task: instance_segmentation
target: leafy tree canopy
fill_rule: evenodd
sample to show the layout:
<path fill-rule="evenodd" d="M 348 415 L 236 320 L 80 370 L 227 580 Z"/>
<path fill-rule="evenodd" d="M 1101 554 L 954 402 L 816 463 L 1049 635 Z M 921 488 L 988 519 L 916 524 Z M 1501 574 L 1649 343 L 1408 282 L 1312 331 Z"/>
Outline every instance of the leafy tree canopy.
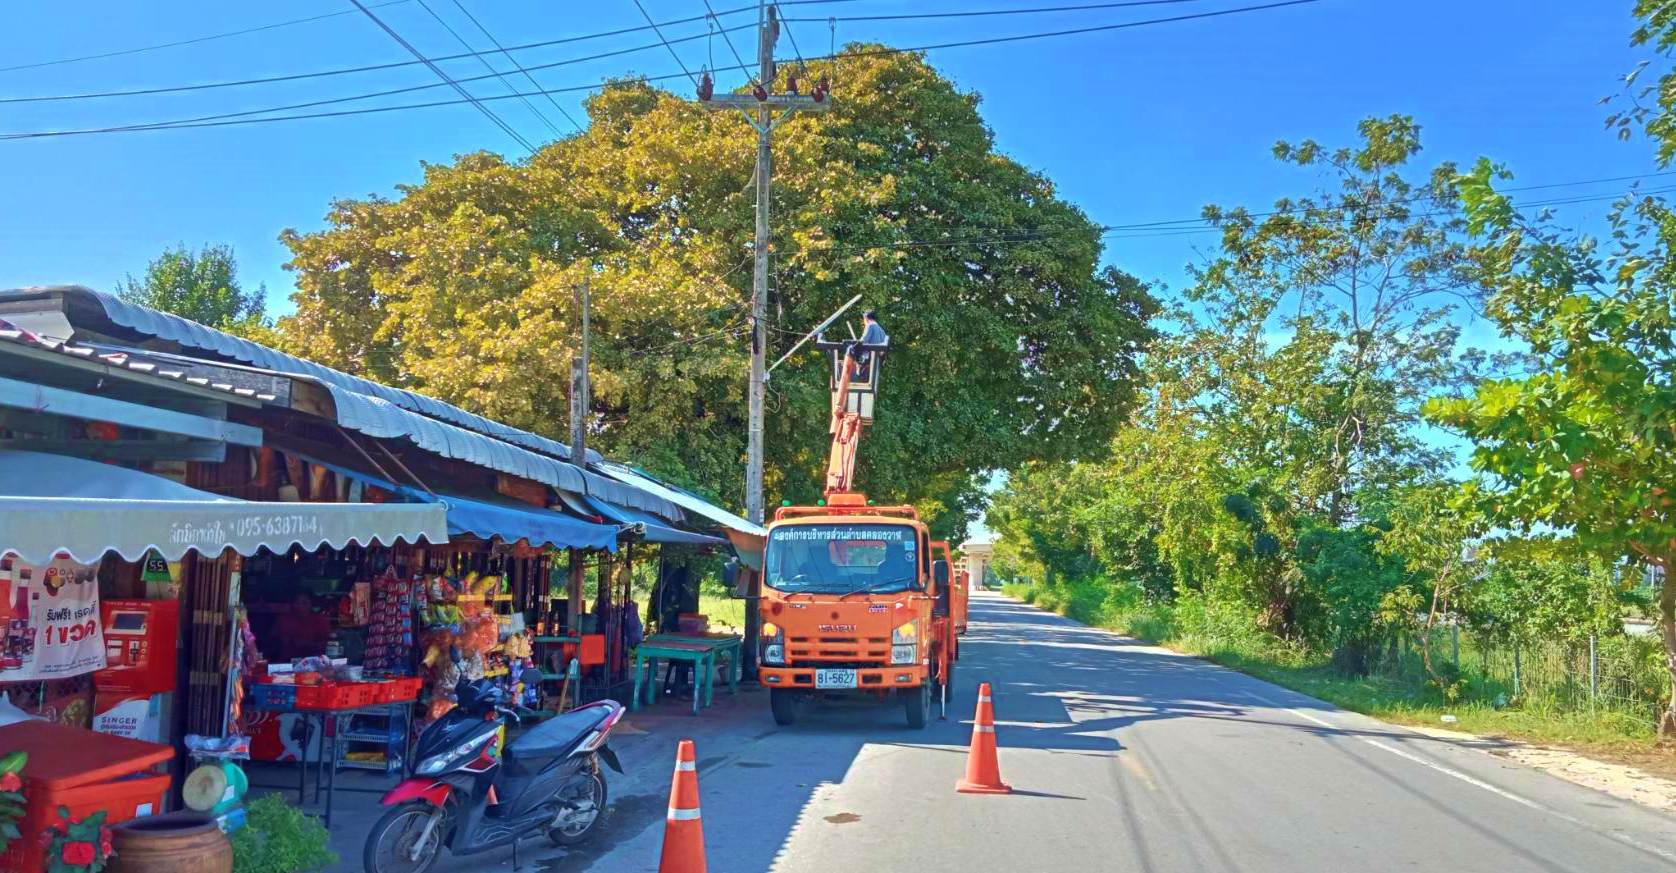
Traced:
<path fill-rule="evenodd" d="M 565 431 L 567 368 L 578 339 L 572 289 L 591 280 L 594 330 L 592 444 L 731 502 L 739 502 L 743 467 L 755 133 L 737 113 L 719 112 L 630 80 L 590 99 L 588 129 L 517 163 L 483 152 L 425 168 L 424 179 L 394 197 L 338 201 L 320 233 L 285 232 L 297 278 L 297 313 L 280 324 L 290 350 L 367 376 L 420 390 L 504 421 L 552 435 Z M 944 534 L 959 534 L 980 502 L 978 473 L 1040 459 L 1068 458 L 1101 450 L 1128 413 L 1155 303 L 1136 279 L 1100 266 L 1100 229 L 1059 197 L 1050 181 L 996 152 L 974 94 L 961 92 L 916 55 L 867 55 L 868 46 L 851 46 L 840 59 L 808 69 L 837 83 L 832 111 L 795 116 L 775 134 L 770 359 L 855 293 L 879 313 L 892 338 L 876 423 L 862 451 L 859 482 L 882 498 L 916 501 Z M 827 366 L 807 352 L 772 374 L 766 435 L 768 499 L 819 497 L 827 439 Z"/>
<path fill-rule="evenodd" d="M 238 279 L 236 262 L 231 246 L 207 245 L 195 252 L 182 245 L 166 251 L 149 264 L 141 279 L 128 275 L 118 289 L 119 296 L 129 302 L 168 312 L 207 325 L 242 334 L 260 331 L 264 324 L 265 285 L 247 291 Z"/>

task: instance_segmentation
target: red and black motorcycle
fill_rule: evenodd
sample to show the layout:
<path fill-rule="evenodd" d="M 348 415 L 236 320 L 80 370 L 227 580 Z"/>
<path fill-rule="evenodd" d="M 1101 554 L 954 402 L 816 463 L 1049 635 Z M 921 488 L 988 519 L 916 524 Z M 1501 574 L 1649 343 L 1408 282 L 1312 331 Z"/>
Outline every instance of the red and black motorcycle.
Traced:
<path fill-rule="evenodd" d="M 590 838 L 605 813 L 608 792 L 600 760 L 621 774 L 621 765 L 605 741 L 625 710 L 609 699 L 570 710 L 524 732 L 498 751 L 500 731 L 509 721 L 521 722 L 519 712 L 507 705 L 505 692 L 487 681 L 462 682 L 457 690 L 457 706 L 422 732 L 415 747 L 415 773 L 385 795 L 381 803 L 390 808 L 370 830 L 362 858 L 366 873 L 423 873 L 433 866 L 445 848 L 459 856 L 510 845 L 525 837 L 543 833 L 557 846 L 574 846 Z"/>

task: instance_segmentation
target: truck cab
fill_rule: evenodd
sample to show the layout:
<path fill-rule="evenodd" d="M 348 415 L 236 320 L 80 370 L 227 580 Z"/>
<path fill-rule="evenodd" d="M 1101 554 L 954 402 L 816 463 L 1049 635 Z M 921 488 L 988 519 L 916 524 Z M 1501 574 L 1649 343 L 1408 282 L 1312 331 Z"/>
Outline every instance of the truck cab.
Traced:
<path fill-rule="evenodd" d="M 940 558 L 927 529 L 912 507 L 870 507 L 861 494 L 831 494 L 831 504 L 821 507 L 782 507 L 769 527 L 761 598 L 760 679 L 770 690 L 774 719 L 782 726 L 794 722 L 801 707 L 816 697 L 839 694 L 860 694 L 899 699 L 911 727 L 923 728 L 952 668 L 955 623 L 948 605 L 953 589 L 946 548 Z"/>

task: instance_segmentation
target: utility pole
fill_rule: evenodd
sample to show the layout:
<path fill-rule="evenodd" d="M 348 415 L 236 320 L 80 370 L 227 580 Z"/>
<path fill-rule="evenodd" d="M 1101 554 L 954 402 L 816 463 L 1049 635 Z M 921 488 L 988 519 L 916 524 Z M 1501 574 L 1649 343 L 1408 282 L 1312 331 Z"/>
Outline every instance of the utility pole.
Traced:
<path fill-rule="evenodd" d="M 698 86 L 699 103 L 714 108 L 737 108 L 758 133 L 754 175 L 755 205 L 754 263 L 750 313 L 751 339 L 746 486 L 746 518 L 759 525 L 766 519 L 763 488 L 764 458 L 764 426 L 767 336 L 766 332 L 770 237 L 770 206 L 772 171 L 772 135 L 776 127 L 797 111 L 823 111 L 828 108 L 828 80 L 823 76 L 804 96 L 795 77 L 789 77 L 785 94 L 770 93 L 776 78 L 774 48 L 779 32 L 777 8 L 759 1 L 758 75 L 750 93 L 716 95 L 710 72 L 705 70 Z M 761 581 L 758 573 L 746 598 L 743 673 L 748 682 L 755 680 L 760 621 L 758 602 Z"/>
<path fill-rule="evenodd" d="M 764 411 L 767 338 L 766 334 L 770 236 L 770 206 L 772 171 L 772 132 L 795 111 L 822 111 L 828 108 L 826 79 L 815 84 L 809 95 L 798 94 L 796 79 L 791 80 L 787 94 L 769 93 L 777 74 L 773 54 L 779 31 L 776 7 L 759 3 L 758 77 L 751 94 L 715 95 L 708 70 L 699 84 L 699 102 L 713 108 L 738 108 L 758 133 L 754 180 L 756 194 L 753 279 L 751 299 L 751 364 L 749 393 L 746 498 L 747 518 L 759 525 L 765 519 L 763 485 L 764 447 Z"/>
<path fill-rule="evenodd" d="M 573 301 L 580 318 L 580 340 L 578 353 L 573 354 L 571 362 L 569 409 L 570 417 L 570 458 L 574 465 L 586 469 L 586 430 L 590 406 L 589 366 L 590 336 L 590 276 L 585 274 L 582 281 L 573 291 Z M 585 572 L 583 557 L 578 549 L 572 546 L 569 550 L 566 632 L 575 633 L 580 612 Z"/>

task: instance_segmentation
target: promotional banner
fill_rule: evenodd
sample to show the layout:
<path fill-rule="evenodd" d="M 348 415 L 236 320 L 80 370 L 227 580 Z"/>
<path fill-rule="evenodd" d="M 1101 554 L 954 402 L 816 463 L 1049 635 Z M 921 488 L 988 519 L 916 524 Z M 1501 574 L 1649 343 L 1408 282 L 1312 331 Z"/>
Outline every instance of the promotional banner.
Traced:
<path fill-rule="evenodd" d="M 89 673 L 107 666 L 101 626 L 96 565 L 81 564 L 68 558 L 56 558 L 44 565 L 28 564 L 13 556 L 0 560 L 0 591 L 6 598 L 6 608 L 0 608 L 4 634 L 0 638 L 0 682 L 58 679 Z"/>

